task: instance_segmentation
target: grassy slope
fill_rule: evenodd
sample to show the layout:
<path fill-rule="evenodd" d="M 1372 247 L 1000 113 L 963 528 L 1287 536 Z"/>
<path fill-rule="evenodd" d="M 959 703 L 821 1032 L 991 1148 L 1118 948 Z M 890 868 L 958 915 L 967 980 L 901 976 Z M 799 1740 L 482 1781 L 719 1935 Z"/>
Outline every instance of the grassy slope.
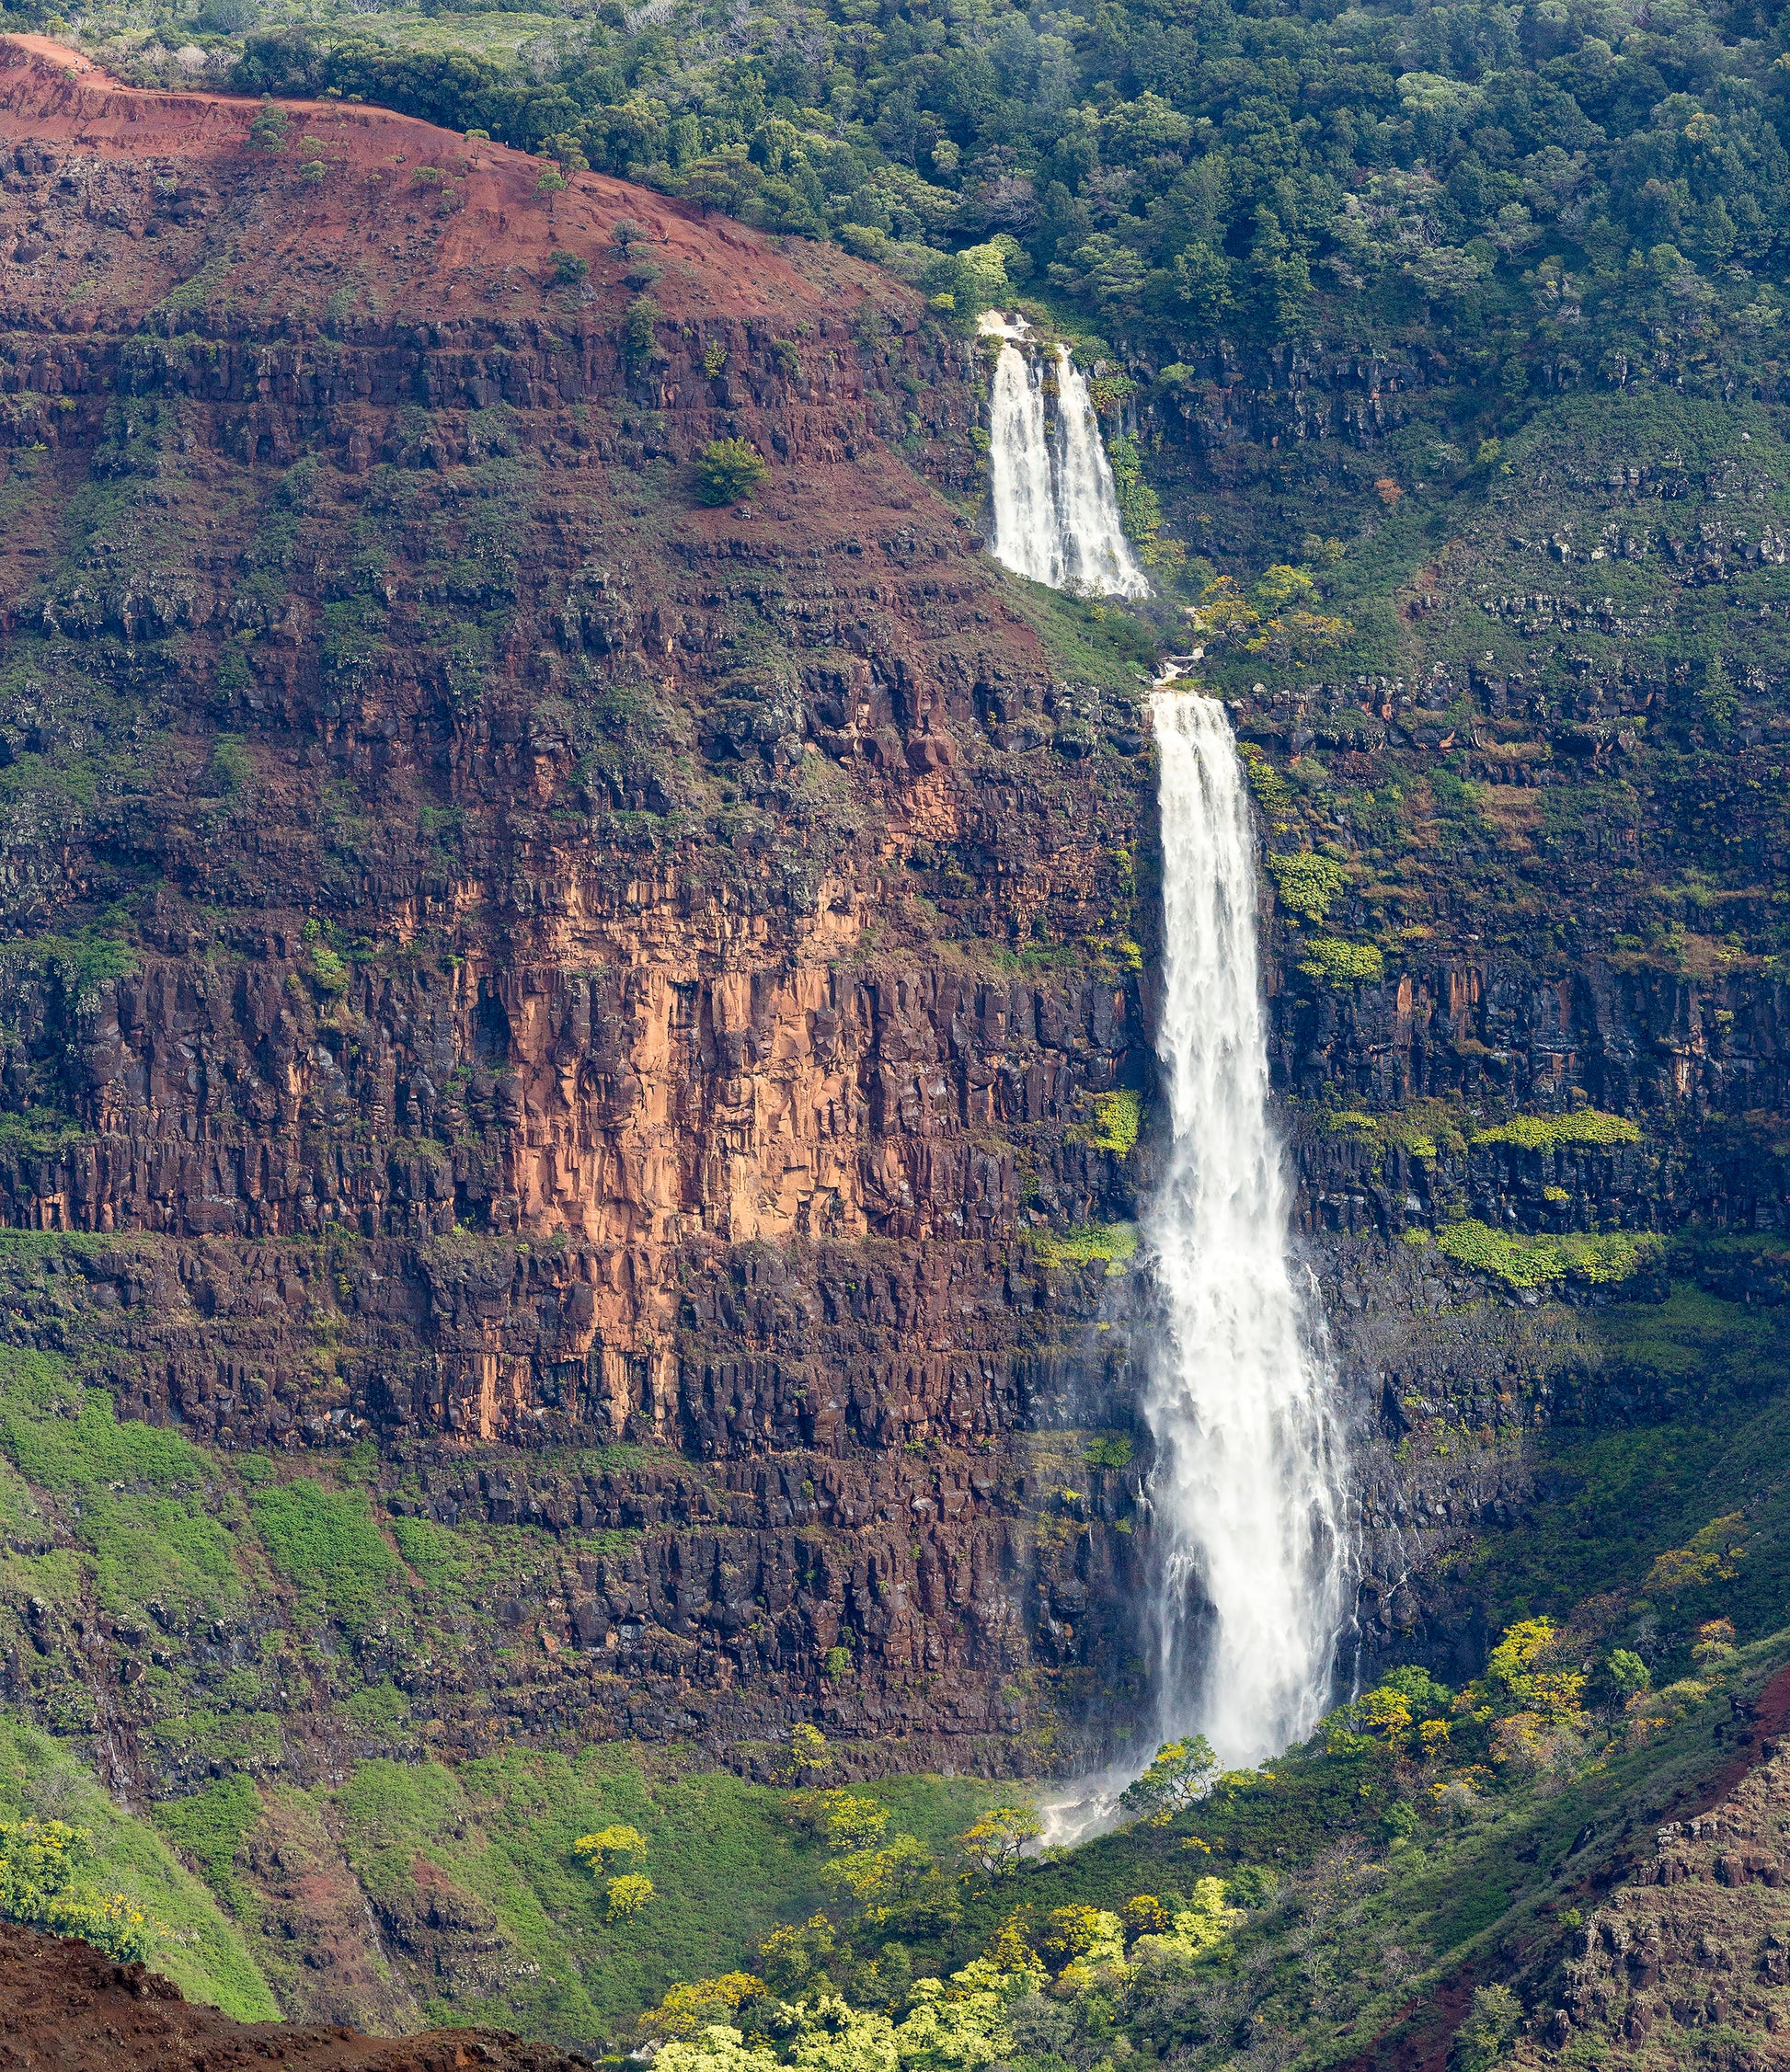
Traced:
<path fill-rule="evenodd" d="M 189 1998 L 211 2002 L 243 2020 L 272 2020 L 281 2011 L 237 1926 L 148 1820 L 121 1809 L 61 1744 L 19 1720 L 0 1715 L 0 1820 L 35 1817 L 63 1820 L 93 1830 L 98 1858 L 95 1881 L 106 1891 L 120 1890 L 139 1902 L 160 1927 L 154 1961 Z"/>
<path fill-rule="evenodd" d="M 421 1859 L 490 1907 L 514 1953 L 502 1996 L 424 2002 L 436 2020 L 522 2019 L 536 2032 L 588 2041 L 620 2033 L 673 1982 L 753 1965 L 757 1942 L 779 1921 L 802 1918 L 823 1904 L 818 1873 L 824 1853 L 778 1817 L 781 1793 L 721 1772 L 675 1772 L 661 1756 L 649 1766 L 637 1748 L 612 1744 L 587 1748 L 575 1758 L 517 1750 L 451 1769 L 438 1764 L 367 1763 L 330 1797 L 324 1816 L 345 1841 L 350 1862 L 371 1894 L 402 1895 Z M 940 1846 L 964 1828 L 978 1810 L 1013 1791 L 977 1780 L 913 1778 L 853 1787 L 890 1805 L 895 1823 Z M 619 1822 L 644 1833 L 656 1900 L 633 1921 L 608 1923 L 602 1883 L 574 1861 L 570 1845 L 580 1835 Z"/>

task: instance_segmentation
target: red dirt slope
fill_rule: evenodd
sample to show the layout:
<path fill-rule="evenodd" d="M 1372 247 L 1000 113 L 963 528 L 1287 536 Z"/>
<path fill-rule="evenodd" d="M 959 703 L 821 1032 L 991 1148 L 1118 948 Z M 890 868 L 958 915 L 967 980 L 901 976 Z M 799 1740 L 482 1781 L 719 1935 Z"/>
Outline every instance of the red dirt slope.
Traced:
<path fill-rule="evenodd" d="M 87 220 L 127 235 L 97 237 L 94 246 L 27 236 L 0 256 L 0 300 L 65 298 L 75 310 L 150 304 L 187 278 L 207 219 L 228 203 L 230 299 L 239 304 L 264 294 L 292 313 L 311 286 L 373 288 L 393 315 L 454 315 L 509 298 L 554 282 L 554 252 L 568 251 L 588 261 L 593 291 L 624 296 L 626 260 L 611 234 L 625 218 L 640 228 L 637 252 L 660 267 L 681 314 L 754 317 L 852 304 L 867 293 L 876 276 L 840 255 L 811 247 L 797 270 L 768 237 L 602 175 L 574 174 L 563 192 L 542 194 L 543 161 L 380 109 L 329 102 L 282 102 L 291 122 L 283 148 L 270 155 L 248 138 L 258 103 L 211 94 L 145 91 L 120 86 L 77 53 L 39 37 L 0 36 L 0 153 L 18 144 L 79 148 L 101 176 Z M 168 210 L 155 187 L 199 174 L 215 185 Z"/>
<path fill-rule="evenodd" d="M 240 2023 L 213 2009 L 188 2004 L 173 1984 L 139 1964 L 120 1965 L 76 1940 L 62 1940 L 9 1925 L 0 1925 L 0 2072 L 228 2072 L 275 2062 L 301 2072 L 453 2072 L 477 2066 L 484 2072 L 575 2072 L 591 2062 L 491 2031 L 437 2030 L 398 2040 L 370 2038 L 345 2028 Z"/>

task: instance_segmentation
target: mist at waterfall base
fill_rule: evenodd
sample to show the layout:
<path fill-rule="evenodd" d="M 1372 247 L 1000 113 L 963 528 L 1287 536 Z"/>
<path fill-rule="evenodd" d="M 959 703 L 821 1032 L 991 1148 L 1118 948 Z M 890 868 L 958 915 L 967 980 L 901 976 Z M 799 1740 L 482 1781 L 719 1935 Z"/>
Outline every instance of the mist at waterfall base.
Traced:
<path fill-rule="evenodd" d="M 993 530 L 989 551 L 1014 572 L 1054 589 L 1135 599 L 1149 595 L 1150 586 L 1121 528 L 1113 477 L 1084 377 L 1061 344 L 1041 354 L 1025 347 L 1027 327 L 992 314 L 981 319 L 983 333 L 1003 338 L 991 387 L 990 454 Z"/>
<path fill-rule="evenodd" d="M 1240 760 L 1224 707 L 1214 698 L 1172 688 L 1172 667 L 1151 697 L 1159 756 L 1165 954 L 1158 1051 L 1171 1116 L 1165 1167 L 1142 1225 L 1161 1311 L 1144 1407 L 1157 1455 L 1147 1486 L 1155 1563 L 1156 1714 L 1129 1755 L 1100 1774 L 1066 1782 L 1040 1803 L 1047 1842 L 1074 1843 L 1114 1824 L 1119 1793 L 1161 1742 L 1203 1732 L 1225 1769 L 1254 1766 L 1310 1734 L 1325 1708 L 1348 1592 L 1341 1441 L 1331 1414 L 1320 1313 L 1296 1279 L 1288 1247 L 1290 1205 L 1270 1117 L 1256 925 L 1255 841 Z"/>

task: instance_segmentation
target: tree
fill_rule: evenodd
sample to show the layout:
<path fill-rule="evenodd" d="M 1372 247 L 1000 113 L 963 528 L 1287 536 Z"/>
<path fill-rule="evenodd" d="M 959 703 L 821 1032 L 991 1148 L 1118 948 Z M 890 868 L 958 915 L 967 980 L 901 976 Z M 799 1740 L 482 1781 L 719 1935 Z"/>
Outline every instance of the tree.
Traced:
<path fill-rule="evenodd" d="M 270 155 L 277 154 L 284 149 L 289 135 L 290 122 L 285 110 L 271 100 L 264 100 L 250 124 L 248 133 L 250 143 L 256 149 Z"/>
<path fill-rule="evenodd" d="M 707 442 L 697 466 L 697 498 L 705 506 L 717 507 L 743 500 L 768 479 L 770 469 L 756 447 L 743 439 L 732 438 Z"/>
<path fill-rule="evenodd" d="M 1218 1772 L 1218 1758 L 1203 1734 L 1163 1745 L 1144 1771 L 1120 1795 L 1120 1803 L 1153 1825 L 1164 1825 L 1201 1797 Z"/>
<path fill-rule="evenodd" d="M 778 1775 L 778 1780 L 789 1783 L 802 1782 L 811 1773 L 818 1774 L 831 1768 L 832 1759 L 830 1748 L 822 1733 L 809 1723 L 798 1723 L 791 1728 L 785 1762 Z"/>
<path fill-rule="evenodd" d="M 1490 2072 L 1514 2037 L 1522 2013 L 1520 2003 L 1507 1986 L 1494 1985 L 1474 1989 L 1471 2012 L 1457 2033 L 1451 2061 L 1452 2072 Z"/>
<path fill-rule="evenodd" d="M 649 1878 L 638 1873 L 627 1873 L 609 1879 L 606 1890 L 606 1917 L 611 1921 L 630 1919 L 646 1906 L 656 1895 Z"/>
<path fill-rule="evenodd" d="M 17 1824 L 0 1824 L 0 1917 L 63 1936 L 79 1936 L 120 1963 L 143 1962 L 151 1955 L 152 1929 L 144 1911 L 121 1893 L 106 1893 L 96 1888 L 87 1875 L 95 1860 L 92 1830 L 54 1820 L 28 1819 Z"/>
<path fill-rule="evenodd" d="M 983 1813 L 958 1840 L 959 1855 L 969 1872 L 992 1880 L 1007 1875 L 1015 1869 L 1027 1846 L 1042 1836 L 1042 1822 L 1035 1806 L 1023 1805 L 1000 1805 Z"/>
<path fill-rule="evenodd" d="M 608 1869 L 612 1859 L 623 1855 L 643 1858 L 648 1852 L 648 1843 L 643 1835 L 631 1826 L 614 1825 L 578 1837 L 571 1846 L 574 1859 L 599 1875 Z"/>

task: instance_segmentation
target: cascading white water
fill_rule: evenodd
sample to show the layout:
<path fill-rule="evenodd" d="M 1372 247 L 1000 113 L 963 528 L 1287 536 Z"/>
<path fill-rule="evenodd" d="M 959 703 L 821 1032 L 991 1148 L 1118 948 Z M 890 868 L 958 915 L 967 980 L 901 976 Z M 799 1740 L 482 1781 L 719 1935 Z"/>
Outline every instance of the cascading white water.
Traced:
<path fill-rule="evenodd" d="M 1004 338 L 993 379 L 990 434 L 994 556 L 1016 573 L 1056 589 L 1129 597 L 1147 596 L 1150 587 L 1121 529 L 1112 475 L 1085 380 L 1062 346 L 1053 348 L 1048 359 L 1024 349 L 1025 328 L 991 315 L 982 319 L 982 331 Z"/>
<path fill-rule="evenodd" d="M 1165 1070 L 1171 1124 L 1166 1166 L 1145 1222 L 1165 1318 L 1145 1406 L 1158 1453 L 1149 1487 L 1159 1572 L 1159 1725 L 1165 1737 L 1203 1731 L 1227 1767 L 1256 1763 L 1309 1734 L 1325 1705 L 1346 1591 L 1341 1451 L 1315 1315 L 1296 1285 L 1288 1251 L 1289 1200 L 1268 1108 L 1268 1071 L 1256 954 L 1254 838 L 1240 761 L 1224 707 L 1215 699 L 1162 682 L 1152 696 L 1158 750 L 1165 958 L 1158 1054 Z"/>

